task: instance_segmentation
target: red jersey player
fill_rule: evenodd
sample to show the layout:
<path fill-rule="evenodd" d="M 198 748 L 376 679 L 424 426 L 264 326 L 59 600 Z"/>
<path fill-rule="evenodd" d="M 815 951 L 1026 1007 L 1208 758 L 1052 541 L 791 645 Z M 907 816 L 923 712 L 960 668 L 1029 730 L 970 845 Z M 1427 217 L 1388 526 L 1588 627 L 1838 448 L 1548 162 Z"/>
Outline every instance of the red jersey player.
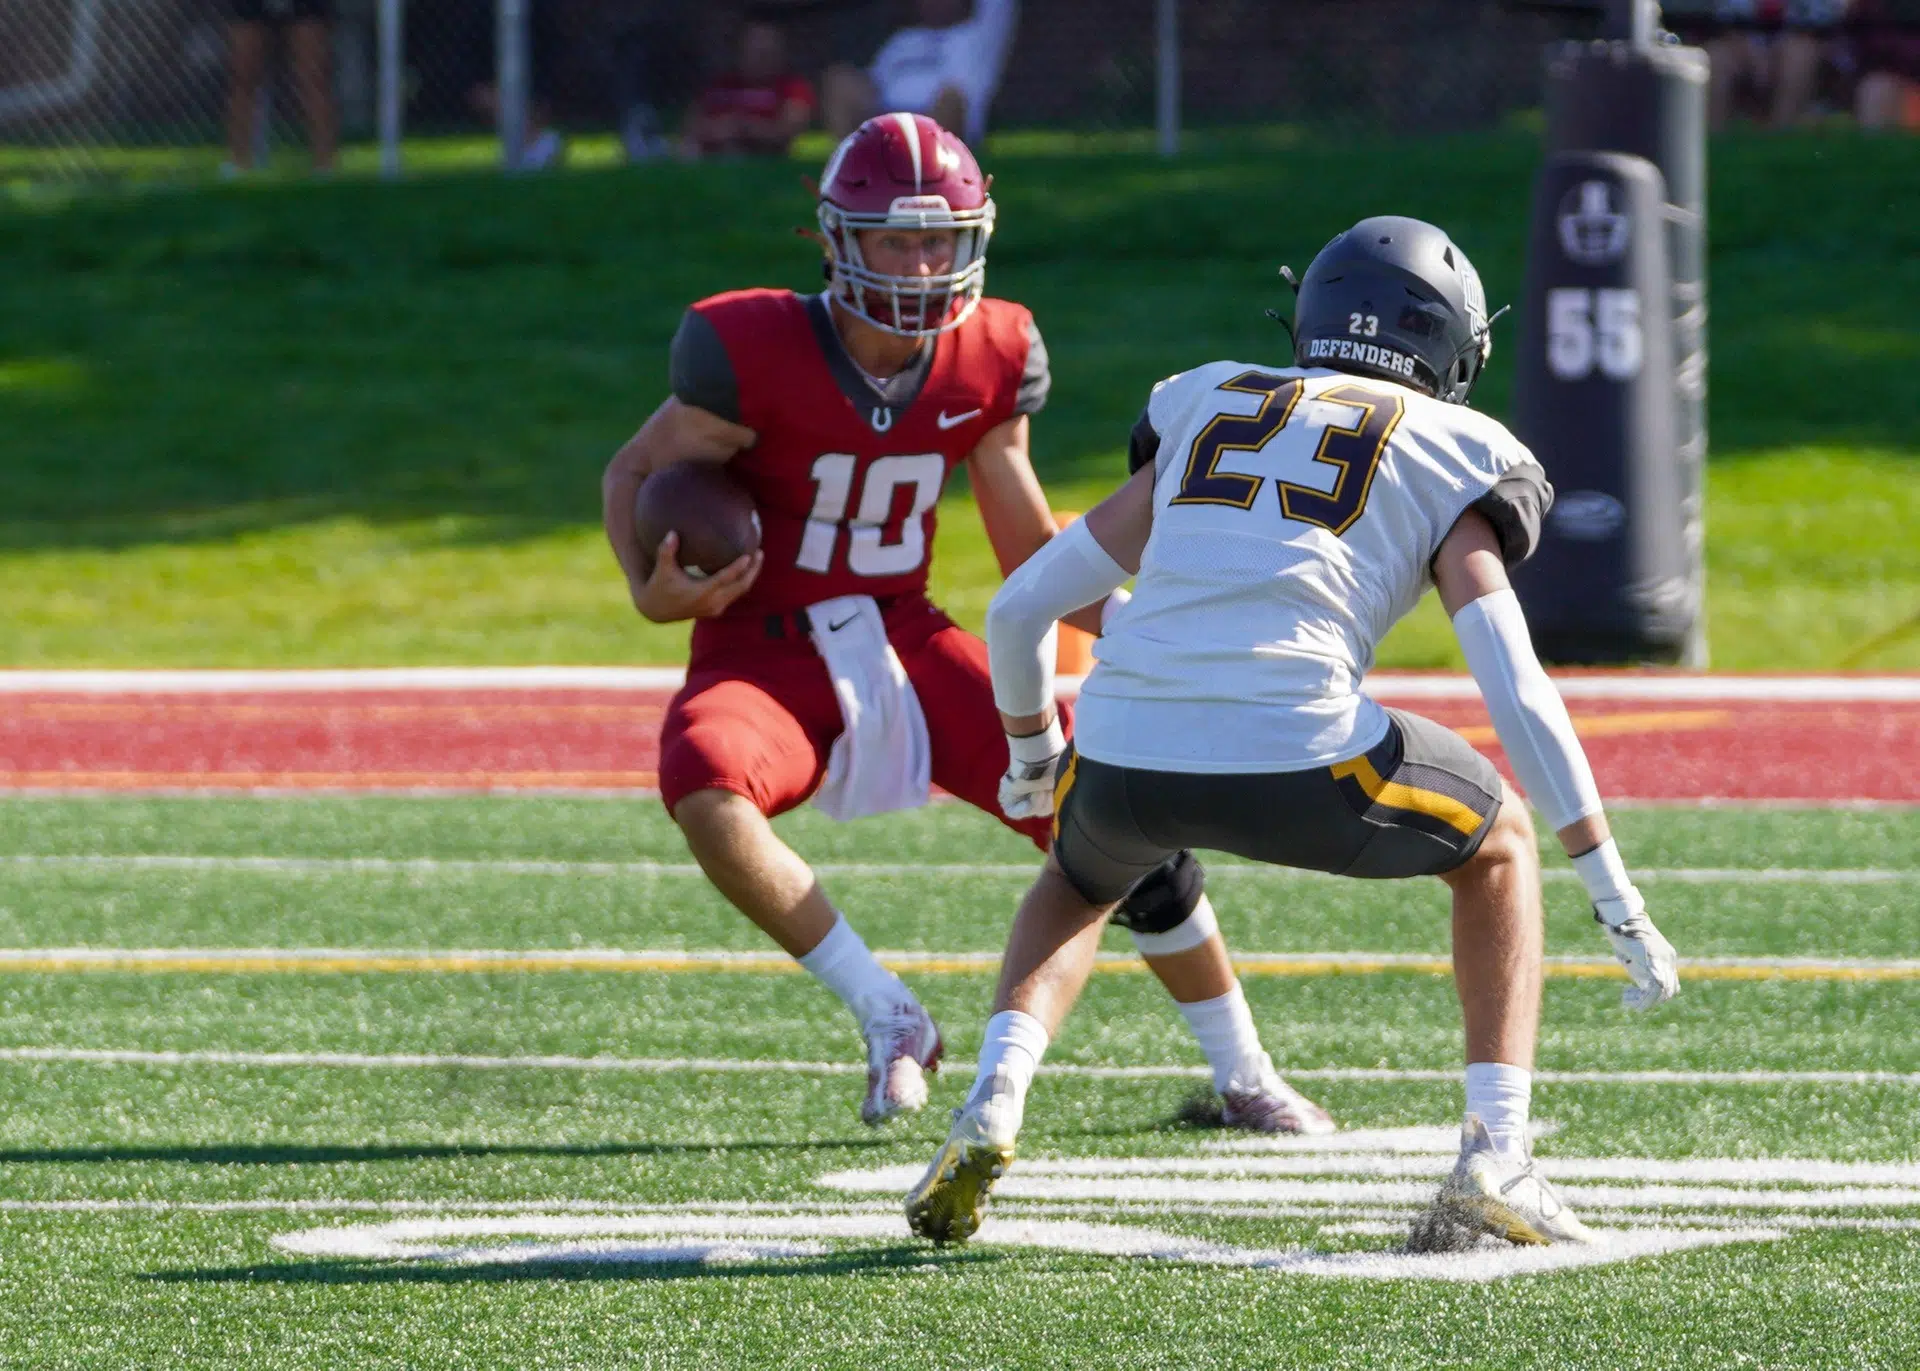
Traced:
<path fill-rule="evenodd" d="M 867 1040 L 869 1076 L 861 1117 L 870 1124 L 922 1105 L 943 1044 L 912 991 L 879 964 L 800 857 L 776 835 L 767 820 L 847 781 L 841 734 L 859 734 L 842 703 L 874 675 L 899 687 L 882 712 L 906 701 L 902 747 L 881 749 L 879 808 L 900 807 L 897 765 L 918 747 L 926 759 L 905 803 L 924 801 L 929 780 L 1047 846 L 1049 820 L 1002 816 L 998 797 L 1007 750 L 993 696 L 984 642 L 952 623 L 925 595 L 938 498 L 952 470 L 963 463 L 1003 573 L 1018 566 L 1057 531 L 1028 457 L 1029 416 L 1043 405 L 1050 383 L 1045 348 L 1026 308 L 983 296 L 985 254 L 995 217 L 985 178 L 964 143 L 925 116 L 892 113 L 869 120 L 838 146 L 821 177 L 819 216 L 829 287 L 816 297 L 760 288 L 700 300 L 685 315 L 671 348 L 671 394 L 610 462 L 603 485 L 605 527 L 639 613 L 656 622 L 695 619 L 686 684 L 668 708 L 659 745 L 661 795 L 703 870 L 728 899 L 851 1008 Z M 1212 1064 L 1227 1123 L 1267 1131 L 1321 1131 L 1332 1124 L 1275 1075 L 1228 962 L 1194 858 L 1183 852 L 1136 885 L 1116 915 L 1181 1007 Z M 650 471 L 680 460 L 720 462 L 753 494 L 764 529 L 761 550 L 706 578 L 691 577 L 677 564 L 675 535 L 643 553 L 634 539 L 633 498 Z"/>

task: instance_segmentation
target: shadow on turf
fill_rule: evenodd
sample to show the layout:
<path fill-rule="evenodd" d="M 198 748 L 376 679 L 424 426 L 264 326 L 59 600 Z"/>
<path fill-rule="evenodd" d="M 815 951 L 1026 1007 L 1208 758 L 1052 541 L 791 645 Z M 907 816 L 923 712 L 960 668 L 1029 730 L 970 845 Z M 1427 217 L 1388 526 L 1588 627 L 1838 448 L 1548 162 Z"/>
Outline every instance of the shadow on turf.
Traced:
<path fill-rule="evenodd" d="M 941 1269 L 1006 1260 L 1013 1252 L 970 1249 L 937 1251 L 928 1246 L 900 1244 L 883 1248 L 837 1253 L 829 1256 L 725 1264 L 573 1261 L 466 1266 L 313 1261 L 142 1273 L 139 1279 L 165 1283 L 210 1283 L 364 1285 L 504 1283 L 531 1281 L 670 1281 L 772 1276 L 820 1276 L 888 1273 L 919 1274 L 931 1266 Z"/>
<path fill-rule="evenodd" d="M 889 1146 L 895 1139 L 873 1137 L 798 1141 L 753 1140 L 727 1143 L 680 1142 L 676 1143 L 613 1142 L 590 1144 L 425 1144 L 369 1145 L 221 1144 L 190 1146 L 108 1146 L 104 1147 L 0 1150 L 0 1164 L 124 1163 L 153 1161 L 192 1164 L 243 1165 L 311 1164 L 524 1156 L 576 1157 L 667 1156 L 704 1153 L 854 1150 Z"/>

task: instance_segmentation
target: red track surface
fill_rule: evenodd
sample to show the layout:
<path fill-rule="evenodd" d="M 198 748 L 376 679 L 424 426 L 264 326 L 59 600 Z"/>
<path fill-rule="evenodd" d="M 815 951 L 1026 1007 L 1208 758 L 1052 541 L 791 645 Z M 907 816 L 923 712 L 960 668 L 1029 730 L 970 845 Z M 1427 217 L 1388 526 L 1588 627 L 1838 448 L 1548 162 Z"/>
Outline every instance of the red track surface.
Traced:
<path fill-rule="evenodd" d="M 665 693 L 657 690 L 551 688 L 157 693 L 43 692 L 0 695 L 0 789 L 105 791 L 307 789 L 370 790 L 649 790 L 655 785 L 656 737 Z M 1570 703 L 1606 796 L 1618 799 L 1920 803 L 1920 702 L 1803 702 L 1581 698 Z M 1478 702 L 1410 698 L 1405 705 L 1457 728 L 1497 759 L 1501 754 Z"/>

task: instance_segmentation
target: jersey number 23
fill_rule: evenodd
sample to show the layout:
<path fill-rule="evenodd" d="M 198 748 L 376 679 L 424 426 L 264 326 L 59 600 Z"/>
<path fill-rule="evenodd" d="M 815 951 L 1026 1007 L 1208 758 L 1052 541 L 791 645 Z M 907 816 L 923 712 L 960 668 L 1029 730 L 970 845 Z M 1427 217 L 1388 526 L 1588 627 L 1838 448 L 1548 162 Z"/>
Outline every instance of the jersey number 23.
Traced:
<path fill-rule="evenodd" d="M 1324 422 L 1313 460 L 1337 471 L 1331 491 L 1274 479 L 1281 511 L 1287 518 L 1343 534 L 1363 513 L 1374 474 L 1390 436 L 1404 414 L 1405 403 L 1399 395 L 1357 383 L 1341 383 L 1319 392 L 1313 399 L 1353 409 L 1360 415 L 1350 426 Z M 1250 370 L 1220 385 L 1218 390 L 1262 396 L 1260 407 L 1251 415 L 1216 414 L 1193 441 L 1180 487 L 1170 504 L 1217 504 L 1252 510 L 1268 478 L 1216 469 L 1226 452 L 1257 452 L 1275 438 L 1294 416 L 1306 382 Z"/>

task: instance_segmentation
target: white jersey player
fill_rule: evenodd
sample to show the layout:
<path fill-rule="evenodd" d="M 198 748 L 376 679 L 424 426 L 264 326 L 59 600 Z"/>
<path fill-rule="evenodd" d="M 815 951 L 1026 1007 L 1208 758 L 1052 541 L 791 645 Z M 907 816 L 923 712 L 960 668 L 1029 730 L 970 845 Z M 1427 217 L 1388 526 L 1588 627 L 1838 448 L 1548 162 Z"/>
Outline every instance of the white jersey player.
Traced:
<path fill-rule="evenodd" d="M 1625 1003 L 1645 1009 L 1677 992 L 1674 952 L 1649 919 L 1610 836 L 1592 774 L 1558 693 L 1539 665 L 1506 570 L 1530 554 L 1553 495 L 1539 464 L 1503 426 L 1464 407 L 1491 351 L 1484 293 L 1471 263 L 1440 229 L 1413 219 L 1364 220 L 1323 249 L 1299 285 L 1293 367 L 1214 362 L 1160 383 L 1133 433 L 1131 481 L 1011 576 L 987 615 L 993 683 L 1014 759 L 1000 791 L 1008 812 L 1054 813 L 1055 844 L 1012 929 L 973 1092 L 906 1208 L 914 1230 L 943 1243 L 971 1235 L 991 1183 L 1011 1163 L 1028 1085 L 1048 1042 L 1086 981 L 1107 913 L 1138 876 L 1181 847 L 1218 848 L 1270 863 L 1371 879 L 1437 875 L 1452 888 L 1454 965 L 1467 1036 L 1466 1117 L 1460 1161 L 1411 1238 L 1423 1250 L 1494 1237 L 1525 1243 L 1584 1241 L 1589 1234 L 1534 1169 L 1526 1130 L 1541 981 L 1542 923 L 1537 848 L 1526 805 L 1460 736 L 1415 714 L 1384 708 L 1360 691 L 1380 639 L 1436 585 L 1517 775 L 1571 857 L 1630 982 Z M 1073 748 L 1064 746 L 1052 703 L 1050 626 L 1062 614 L 1100 600 L 1137 572 L 1134 598 L 1111 618 L 1080 700 Z"/>

